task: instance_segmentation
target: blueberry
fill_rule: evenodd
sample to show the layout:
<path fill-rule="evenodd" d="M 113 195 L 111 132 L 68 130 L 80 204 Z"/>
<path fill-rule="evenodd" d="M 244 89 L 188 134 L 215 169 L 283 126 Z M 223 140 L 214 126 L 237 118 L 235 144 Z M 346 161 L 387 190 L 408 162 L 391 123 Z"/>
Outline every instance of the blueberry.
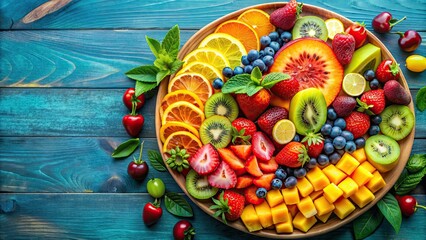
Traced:
<path fill-rule="evenodd" d="M 328 143 L 332 143 L 333 139 L 332 138 L 328 138 L 328 137 L 324 139 L 324 144 Z"/>
<path fill-rule="evenodd" d="M 281 179 L 275 178 L 271 181 L 271 187 L 274 189 L 281 189 L 283 185 L 283 183 Z"/>
<path fill-rule="evenodd" d="M 271 32 L 269 35 L 270 39 L 273 41 L 274 41 L 278 40 L 279 36 L 278 32 L 274 31 L 275 32 Z"/>
<path fill-rule="evenodd" d="M 354 138 L 353 134 L 349 131 L 345 131 L 347 130 L 343 131 L 342 132 L 341 136 L 343 137 L 348 141 L 353 141 L 354 139 Z"/>
<path fill-rule="evenodd" d="M 309 162 L 307 163 L 307 167 L 310 169 L 315 168 L 317 165 L 317 159 L 315 158 L 310 158 Z"/>
<path fill-rule="evenodd" d="M 250 74 L 252 72 L 253 68 L 253 66 L 251 65 L 246 65 L 244 68 L 244 72 Z"/>
<path fill-rule="evenodd" d="M 237 65 L 234 69 L 234 75 L 236 75 L 244 73 L 244 69 L 242 67 L 238 66 Z"/>
<path fill-rule="evenodd" d="M 334 121 L 329 119 L 327 119 L 326 122 L 326 124 L 331 124 L 329 125 L 334 126 Z"/>
<path fill-rule="evenodd" d="M 223 80 L 219 78 L 215 78 L 212 84 L 214 89 L 220 89 L 222 88 L 224 83 L 223 84 Z"/>
<path fill-rule="evenodd" d="M 259 67 L 260 71 L 264 71 L 266 67 L 265 63 L 260 59 L 256 59 L 253 63 L 253 67 Z"/>
<path fill-rule="evenodd" d="M 276 30 L 280 36 L 284 31 L 284 30 L 280 28 L 276 28 Z"/>
<path fill-rule="evenodd" d="M 248 60 L 247 55 L 243 55 L 241 59 L 242 64 L 245 65 L 250 65 L 250 61 Z"/>
<path fill-rule="evenodd" d="M 341 156 L 343 156 L 345 154 L 345 150 L 344 149 L 340 149 L 335 151 Z"/>
<path fill-rule="evenodd" d="M 294 169 L 288 167 L 287 169 L 286 167 L 286 170 L 289 178 L 289 176 L 294 176 Z"/>
<path fill-rule="evenodd" d="M 370 136 L 377 135 L 380 131 L 380 127 L 377 125 L 372 125 L 369 130 L 369 132 L 368 130 Z"/>
<path fill-rule="evenodd" d="M 334 126 L 336 126 L 343 130 L 346 128 L 346 121 L 342 118 L 337 118 L 334 122 Z"/>
<path fill-rule="evenodd" d="M 327 124 L 327 123 L 323 125 L 321 129 L 321 131 L 322 135 L 327 136 L 331 134 L 332 129 L 332 125 L 331 124 Z"/>
<path fill-rule="evenodd" d="M 332 127 L 330 135 L 331 138 L 335 138 L 341 135 L 342 131 L 340 127 L 336 126 L 335 126 L 333 127 Z"/>
<path fill-rule="evenodd" d="M 337 114 L 333 108 L 329 108 L 327 111 L 327 118 L 331 120 L 335 120 L 337 118 Z"/>
<path fill-rule="evenodd" d="M 365 139 L 362 137 L 355 139 L 355 142 L 357 149 L 362 148 L 365 146 Z"/>
<path fill-rule="evenodd" d="M 264 48 L 265 56 L 267 55 L 274 56 L 275 52 L 273 48 L 269 47 L 266 47 Z"/>
<path fill-rule="evenodd" d="M 267 193 L 267 190 L 264 188 L 258 188 L 256 191 L 256 196 L 259 198 L 265 198 Z"/>
<path fill-rule="evenodd" d="M 286 31 L 284 32 L 280 35 L 280 37 L 284 43 L 286 43 L 290 41 L 291 41 L 292 37 L 292 34 L 289 32 Z"/>
<path fill-rule="evenodd" d="M 276 178 L 283 180 L 287 177 L 287 172 L 283 169 L 282 168 L 278 168 L 275 173 Z"/>
<path fill-rule="evenodd" d="M 293 137 L 292 141 L 299 142 L 301 141 L 300 136 L 301 135 L 295 134 L 294 139 Z"/>
<path fill-rule="evenodd" d="M 366 70 L 363 75 L 366 80 L 369 81 L 373 80 L 375 77 L 375 72 L 371 69 L 367 70 Z"/>
<path fill-rule="evenodd" d="M 296 177 L 292 176 L 291 176 L 286 179 L 284 184 L 286 188 L 293 188 L 297 185 L 297 181 Z"/>
<path fill-rule="evenodd" d="M 267 55 L 262 58 L 262 59 L 266 66 L 272 66 L 272 65 L 274 62 L 274 58 L 272 56 L 268 55 Z"/>
<path fill-rule="evenodd" d="M 229 67 L 224 67 L 222 71 L 222 73 L 226 78 L 230 78 L 234 75 L 233 70 Z"/>
<path fill-rule="evenodd" d="M 260 50 L 259 53 L 259 59 L 262 59 L 265 55 L 265 54 L 264 50 Z"/>
<path fill-rule="evenodd" d="M 319 155 L 317 160 L 319 165 L 322 166 L 327 166 L 325 165 L 329 164 L 329 158 L 328 156 L 324 154 L 321 154 Z"/>
<path fill-rule="evenodd" d="M 371 80 L 369 84 L 371 89 L 374 90 L 378 89 L 380 85 L 379 81 L 376 79 L 372 79 L 374 80 Z"/>
<path fill-rule="evenodd" d="M 277 41 L 279 43 L 280 49 L 283 45 L 283 41 L 280 37 Z"/>
<path fill-rule="evenodd" d="M 329 159 L 332 164 L 336 164 L 341 158 L 342 157 L 338 154 L 340 153 L 334 152 L 336 153 L 332 153 L 329 157 Z"/>
<path fill-rule="evenodd" d="M 371 116 L 371 123 L 377 125 L 379 125 L 382 121 L 382 119 L 380 115 L 375 115 Z"/>
<path fill-rule="evenodd" d="M 271 47 L 276 53 L 280 48 L 280 44 L 276 41 L 272 41 L 269 45 L 270 49 Z"/>
<path fill-rule="evenodd" d="M 334 137 L 333 144 L 336 149 L 343 149 L 345 147 L 346 143 L 346 139 L 341 136 L 337 136 L 335 139 Z"/>
<path fill-rule="evenodd" d="M 351 153 L 355 151 L 356 149 L 356 145 L 354 141 L 347 141 L 345 147 L 345 151 L 349 153 Z"/>
<path fill-rule="evenodd" d="M 324 153 L 328 155 L 334 152 L 334 147 L 332 143 L 327 142 L 327 143 L 324 144 L 324 148 L 323 149 Z"/>
<path fill-rule="evenodd" d="M 250 50 L 247 55 L 247 59 L 251 62 L 252 62 L 259 58 L 259 52 L 256 50 Z"/>
<path fill-rule="evenodd" d="M 302 168 L 295 169 L 294 172 L 294 176 L 297 178 L 301 178 L 305 177 L 307 172 L 305 168 L 302 167 Z"/>
<path fill-rule="evenodd" d="M 271 38 L 268 36 L 262 36 L 260 40 L 260 42 L 263 48 L 264 47 L 265 47 L 269 45 L 271 41 Z"/>

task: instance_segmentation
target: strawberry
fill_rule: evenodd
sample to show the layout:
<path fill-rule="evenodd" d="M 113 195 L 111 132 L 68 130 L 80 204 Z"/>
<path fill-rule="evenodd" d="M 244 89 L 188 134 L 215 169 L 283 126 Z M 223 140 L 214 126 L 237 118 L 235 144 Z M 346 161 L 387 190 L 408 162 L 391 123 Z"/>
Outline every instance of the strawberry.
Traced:
<path fill-rule="evenodd" d="M 307 151 L 306 147 L 301 143 L 297 142 L 290 142 L 278 153 L 275 159 L 278 164 L 293 168 L 301 167 L 302 166 L 307 162 L 310 160 Z"/>
<path fill-rule="evenodd" d="M 252 153 L 252 145 L 231 145 L 230 148 L 236 156 L 245 161 L 246 160 L 247 160 Z"/>
<path fill-rule="evenodd" d="M 258 177 L 262 176 L 263 174 L 263 173 L 259 167 L 258 162 L 256 156 L 252 155 L 246 162 L 245 164 L 245 168 L 247 172 L 253 176 Z"/>
<path fill-rule="evenodd" d="M 217 149 L 218 152 L 221 159 L 229 165 L 233 170 L 244 173 L 245 171 L 245 167 L 244 162 L 235 155 L 231 150 L 226 148 L 221 148 L 223 149 Z"/>
<path fill-rule="evenodd" d="M 348 64 L 351 60 L 355 50 L 355 39 L 352 35 L 345 33 L 337 33 L 332 41 L 332 49 L 336 56 L 338 61 L 343 65 L 344 65 Z"/>
<path fill-rule="evenodd" d="M 366 92 L 362 95 L 360 100 L 359 103 L 360 104 L 360 108 L 358 108 L 358 111 L 362 112 L 366 110 L 370 110 L 371 112 L 375 114 L 379 114 L 384 110 L 386 103 L 385 94 L 383 89 L 379 89 L 375 90 L 371 90 Z"/>
<path fill-rule="evenodd" d="M 345 118 L 346 124 L 346 128 L 345 130 L 349 131 L 353 134 L 355 139 L 360 137 L 362 136 L 369 130 L 370 126 L 370 119 L 368 115 L 360 112 L 355 111 Z"/>
<path fill-rule="evenodd" d="M 274 126 L 279 120 L 288 118 L 288 113 L 287 109 L 280 107 L 273 107 L 264 112 L 257 120 L 257 123 L 260 129 L 270 136 L 272 135 L 272 131 Z"/>
<path fill-rule="evenodd" d="M 212 198 L 214 204 L 209 208 L 216 211 L 215 212 L 214 216 L 221 216 L 222 220 L 226 223 L 229 221 L 234 221 L 239 219 L 242 213 L 245 206 L 245 197 L 238 193 L 230 190 L 226 190 L 219 195 L 218 199 Z"/>
<path fill-rule="evenodd" d="M 253 179 L 253 184 L 258 187 L 262 187 L 266 189 L 266 190 L 270 190 L 271 188 L 271 182 L 275 177 L 275 173 L 267 173 L 269 174 L 265 174 L 258 178 Z"/>
<path fill-rule="evenodd" d="M 233 128 L 231 130 L 232 139 L 232 143 L 237 144 L 243 143 L 245 144 L 249 144 L 249 141 L 253 134 L 253 133 L 257 131 L 257 128 L 254 122 L 248 119 L 244 118 L 236 118 L 232 123 Z"/>
<path fill-rule="evenodd" d="M 258 162 L 259 167 L 263 173 L 276 173 L 274 172 L 278 169 L 278 165 L 276 161 L 275 162 L 275 157 L 272 157 L 269 161 L 265 162 Z"/>
<path fill-rule="evenodd" d="M 237 176 L 234 171 L 229 166 L 226 162 L 222 161 L 215 171 L 211 174 L 208 177 L 208 181 L 211 186 L 218 188 L 227 189 L 234 188 L 237 182 Z"/>
<path fill-rule="evenodd" d="M 339 96 L 333 101 L 332 105 L 335 111 L 339 117 L 345 117 L 349 115 L 354 109 L 355 108 L 357 103 L 355 99 L 355 98 L 348 96 Z"/>
<path fill-rule="evenodd" d="M 290 0 L 285 6 L 274 11 L 270 16 L 270 20 L 271 24 L 284 30 L 288 30 L 292 29 L 300 13 L 301 13 L 303 4 L 297 4 L 296 0 Z"/>
<path fill-rule="evenodd" d="M 321 134 L 320 133 L 316 133 L 310 132 L 306 134 L 306 135 L 302 140 L 301 142 L 304 144 L 307 149 L 307 154 L 308 152 L 309 157 L 317 158 L 321 153 L 323 149 L 324 145 L 324 140 Z"/>
<path fill-rule="evenodd" d="M 257 157 L 259 161 L 269 161 L 271 158 L 275 150 L 275 147 L 272 142 L 264 133 L 261 132 L 257 132 L 253 134 L 252 144 L 253 148 L 253 152 L 256 157 Z"/>
<path fill-rule="evenodd" d="M 242 175 L 237 177 L 237 183 L 235 187 L 235 188 L 240 189 L 246 188 L 252 185 L 253 183 L 253 179 L 254 177 L 250 175 L 246 174 Z"/>
<path fill-rule="evenodd" d="M 300 88 L 300 84 L 298 80 L 294 77 L 293 77 L 288 80 L 282 81 L 276 84 L 271 88 L 271 92 L 275 95 L 281 98 L 286 100 L 290 100 L 299 90 Z"/>
<path fill-rule="evenodd" d="M 205 145 L 198 149 L 196 153 L 189 159 L 189 162 L 192 168 L 200 175 L 206 175 L 211 173 L 216 170 L 220 163 L 219 155 L 211 143 Z"/>
<path fill-rule="evenodd" d="M 379 82 L 384 83 L 385 83 L 390 80 L 398 80 L 400 76 L 399 66 L 400 65 L 393 61 L 394 60 L 386 59 L 388 60 L 383 60 L 378 66 L 376 70 L 376 77 Z"/>
<path fill-rule="evenodd" d="M 257 205 L 263 203 L 265 200 L 266 199 L 257 197 L 256 192 L 256 190 L 259 188 L 256 186 L 251 186 L 247 188 L 244 191 L 245 200 L 249 203 L 255 205 Z"/>
<path fill-rule="evenodd" d="M 270 102 L 271 96 L 271 94 L 265 89 L 261 89 L 261 90 L 255 93 L 254 95 L 250 96 L 247 94 L 236 94 L 236 100 L 239 106 L 239 107 L 245 116 L 249 119 L 253 121 L 257 119 L 268 107 Z"/>

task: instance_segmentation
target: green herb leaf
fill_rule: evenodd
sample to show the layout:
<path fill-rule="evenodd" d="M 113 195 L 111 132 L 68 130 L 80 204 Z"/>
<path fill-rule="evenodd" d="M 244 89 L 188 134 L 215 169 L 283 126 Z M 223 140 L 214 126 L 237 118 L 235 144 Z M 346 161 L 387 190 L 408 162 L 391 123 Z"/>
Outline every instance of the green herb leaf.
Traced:
<path fill-rule="evenodd" d="M 157 85 L 159 85 L 162 80 L 170 74 L 170 70 L 161 70 L 163 71 L 159 71 L 156 76 L 157 81 Z"/>
<path fill-rule="evenodd" d="M 181 217 L 192 217 L 193 215 L 193 211 L 191 207 L 187 201 L 180 195 L 176 193 L 171 192 L 167 192 L 164 199 L 166 208 L 170 213 L 176 216 Z"/>
<path fill-rule="evenodd" d="M 383 220 L 384 216 L 378 211 L 376 207 L 373 207 L 373 208 L 366 212 L 362 215 L 354 220 L 353 224 L 353 228 L 355 237 L 355 239 L 363 239 L 369 236 L 370 235 L 379 227 Z"/>
<path fill-rule="evenodd" d="M 252 81 L 250 77 L 250 75 L 245 73 L 246 74 L 241 74 L 234 76 L 226 81 L 221 90 L 224 93 L 246 93 L 247 89 L 247 86 L 252 83 Z"/>
<path fill-rule="evenodd" d="M 258 85 L 260 85 L 260 83 L 262 79 L 262 72 L 261 72 L 259 67 L 255 67 L 252 71 L 250 76 L 252 81 Z"/>
<path fill-rule="evenodd" d="M 247 88 L 247 94 L 248 96 L 252 96 L 258 92 L 262 89 L 264 88 L 261 86 L 256 85 L 253 83 L 254 84 L 250 84 Z"/>
<path fill-rule="evenodd" d="M 172 64 L 170 71 L 170 74 L 174 74 L 176 72 L 183 66 L 184 62 L 179 60 L 180 59 L 176 59 Z"/>
<path fill-rule="evenodd" d="M 132 69 L 125 73 L 127 77 L 128 77 L 134 80 L 139 81 L 151 83 L 152 82 L 156 83 L 156 76 L 158 71 L 159 73 L 159 69 L 155 66 L 151 65 L 146 65 L 144 66 L 140 66 Z"/>
<path fill-rule="evenodd" d="M 396 233 L 398 233 L 400 229 L 402 221 L 402 216 L 400 208 L 397 201 L 393 195 L 389 193 L 388 193 L 377 203 L 377 207 L 381 210 L 380 211 L 391 225 L 394 229 Z"/>
<path fill-rule="evenodd" d="M 164 172 L 167 170 L 165 166 L 165 164 L 160 153 L 157 151 L 153 150 L 149 150 L 148 153 L 148 158 L 150 162 L 152 167 L 158 171 L 163 172 Z"/>
<path fill-rule="evenodd" d="M 265 88 L 271 88 L 276 84 L 281 81 L 289 79 L 291 77 L 287 74 L 286 74 L 278 72 L 274 72 L 265 76 L 261 84 Z"/>
<path fill-rule="evenodd" d="M 154 65 L 161 70 L 170 70 L 174 61 L 174 59 L 170 57 L 167 53 L 162 53 L 165 51 L 163 50 L 162 50 L 158 58 L 154 61 Z"/>
<path fill-rule="evenodd" d="M 164 49 L 173 60 L 176 59 L 178 54 L 180 42 L 180 31 L 178 25 L 176 25 L 170 29 L 163 40 L 161 45 L 162 49 Z"/>
<path fill-rule="evenodd" d="M 412 174 L 409 173 L 407 169 L 404 169 L 401 175 L 395 184 L 394 187 L 396 194 L 400 195 L 404 195 L 415 189 L 418 184 L 419 184 L 426 173 L 426 168 L 424 168 L 420 171 Z"/>
<path fill-rule="evenodd" d="M 418 172 L 422 170 L 426 167 L 426 154 L 413 154 L 409 159 L 407 163 L 406 168 L 410 173 L 414 173 Z"/>
<path fill-rule="evenodd" d="M 137 81 L 135 85 L 135 95 L 136 97 L 153 89 L 156 87 L 157 87 L 157 83 L 149 83 Z"/>
<path fill-rule="evenodd" d="M 161 44 L 158 40 L 151 38 L 147 36 L 145 37 L 148 45 L 155 57 L 158 57 L 158 55 L 161 49 Z"/>
<path fill-rule="evenodd" d="M 114 159 L 121 158 L 127 157 L 133 153 L 136 149 L 139 146 L 140 142 L 139 138 L 132 138 L 122 143 L 115 149 L 111 155 Z"/>
<path fill-rule="evenodd" d="M 424 86 L 417 92 L 416 99 L 416 105 L 419 110 L 423 112 L 426 108 L 426 86 Z"/>

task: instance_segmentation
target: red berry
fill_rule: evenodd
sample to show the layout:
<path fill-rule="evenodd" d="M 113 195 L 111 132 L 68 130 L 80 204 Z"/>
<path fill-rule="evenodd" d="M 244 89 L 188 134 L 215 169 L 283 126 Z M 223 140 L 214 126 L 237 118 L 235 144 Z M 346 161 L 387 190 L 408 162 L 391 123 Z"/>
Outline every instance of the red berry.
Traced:
<path fill-rule="evenodd" d="M 332 41 L 332 49 L 341 65 L 345 65 L 349 63 L 352 59 L 355 49 L 355 39 L 352 35 L 344 33 L 339 33 L 334 36 L 334 38 Z"/>
<path fill-rule="evenodd" d="M 403 17 L 403 18 L 399 20 L 397 19 L 393 19 L 391 14 L 388 12 L 382 12 L 375 17 L 372 22 L 372 26 L 375 31 L 379 33 L 385 33 L 389 32 L 392 28 L 393 26 L 406 19 L 406 17 Z"/>
<path fill-rule="evenodd" d="M 289 100 L 290 99 L 298 92 L 300 88 L 300 84 L 298 80 L 294 77 L 293 77 L 288 80 L 284 80 L 279 82 L 272 87 L 271 90 L 273 94 L 281 98 Z"/>
<path fill-rule="evenodd" d="M 214 172 L 219 165 L 220 163 L 219 155 L 215 148 L 210 143 L 205 145 L 198 149 L 194 155 L 189 159 L 189 162 L 192 168 L 200 175 L 206 175 L 211 173 Z"/>
<path fill-rule="evenodd" d="M 370 126 L 370 119 L 368 115 L 360 112 L 355 111 L 345 118 L 346 124 L 347 125 L 345 130 L 349 131 L 354 135 L 354 139 L 358 138 L 362 136 L 369 130 Z"/>
<path fill-rule="evenodd" d="M 260 129 L 262 129 L 267 135 L 271 136 L 274 125 L 280 120 L 289 118 L 288 117 L 288 113 L 287 109 L 280 107 L 275 107 L 271 108 L 266 111 L 258 118 L 257 123 Z"/>
<path fill-rule="evenodd" d="M 252 144 L 253 148 L 253 152 L 256 157 L 257 157 L 259 161 L 267 161 L 271 159 L 275 150 L 275 147 L 272 142 L 264 133 L 261 132 L 257 132 L 253 134 Z"/>
<path fill-rule="evenodd" d="M 393 60 L 387 59 L 388 60 L 383 60 L 379 65 L 376 70 L 376 78 L 382 83 L 384 83 L 390 80 L 398 80 L 400 75 L 399 70 L 399 65 L 395 62 Z"/>
<path fill-rule="evenodd" d="M 426 207 L 425 206 L 419 205 L 418 206 L 417 201 L 413 196 L 409 195 L 401 196 L 396 195 L 395 197 L 397 200 L 400 207 L 401 211 L 404 216 L 408 217 L 412 215 L 416 212 L 417 208 L 421 208 L 426 209 Z"/>
<path fill-rule="evenodd" d="M 361 108 L 366 110 L 367 109 L 374 113 L 375 114 L 380 114 L 384 109 L 386 105 L 385 93 L 383 89 L 379 89 L 375 90 L 371 90 L 364 93 L 361 97 L 360 101 L 366 104 L 361 104 Z"/>
<path fill-rule="evenodd" d="M 400 35 L 400 37 L 398 41 L 399 46 L 403 51 L 408 52 L 412 52 L 417 49 L 420 45 L 422 41 L 422 39 L 420 35 L 417 31 L 412 30 L 408 30 L 404 33 L 400 32 L 396 32 Z"/>
<path fill-rule="evenodd" d="M 367 33 L 365 28 L 365 24 L 363 23 L 361 23 L 361 24 L 357 22 L 347 28 L 345 32 L 353 36 L 355 40 L 355 47 L 356 49 L 362 46 L 366 40 L 367 36 Z"/>
<path fill-rule="evenodd" d="M 300 5 L 297 4 L 296 0 L 290 0 L 285 6 L 274 11 L 270 16 L 270 22 L 275 26 L 280 28 L 284 30 L 289 30 L 293 27 L 302 8 L 302 4 Z"/>
<path fill-rule="evenodd" d="M 195 230 L 190 222 L 186 220 L 180 220 L 174 225 L 173 232 L 174 240 L 189 240 L 193 239 L 195 234 Z"/>
<path fill-rule="evenodd" d="M 144 94 L 139 95 L 136 99 L 135 93 L 135 89 L 133 88 L 128 88 L 123 95 L 122 100 L 123 98 L 123 102 L 127 108 L 131 111 L 132 111 L 132 102 L 136 102 L 136 110 L 140 109 L 144 104 L 145 102 L 145 98 Z"/>
<path fill-rule="evenodd" d="M 210 185 L 217 188 L 226 189 L 234 188 L 237 182 L 237 176 L 234 170 L 230 168 L 230 167 L 226 162 L 222 161 L 215 171 L 211 174 L 208 177 L 208 181 Z"/>
<path fill-rule="evenodd" d="M 155 203 L 149 203 L 151 202 L 146 203 L 146 204 L 143 209 L 143 220 L 144 222 L 147 226 L 152 225 L 158 221 L 161 218 L 162 214 L 162 209 L 157 201 L 153 202 Z"/>

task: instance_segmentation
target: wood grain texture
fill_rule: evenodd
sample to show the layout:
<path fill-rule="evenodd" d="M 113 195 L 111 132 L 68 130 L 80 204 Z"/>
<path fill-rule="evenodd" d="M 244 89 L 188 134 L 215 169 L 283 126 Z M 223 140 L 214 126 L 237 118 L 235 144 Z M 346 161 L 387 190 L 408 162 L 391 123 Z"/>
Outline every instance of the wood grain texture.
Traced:
<path fill-rule="evenodd" d="M 172 239 L 172 227 L 179 220 L 166 211 L 162 203 L 163 215 L 159 222 L 151 227 L 146 227 L 141 220 L 141 212 L 145 203 L 153 199 L 146 194 L 87 194 L 0 194 L 0 203 L 13 199 L 17 204 L 15 212 L 0 215 L 0 239 L 56 239 L 60 238 L 66 239 Z M 228 227 L 220 222 L 215 220 L 200 210 L 191 202 L 194 212 L 194 217 L 189 219 L 196 229 L 196 239 L 245 239 L 249 240 L 264 239 L 247 234 Z M 368 239 L 419 239 L 426 234 L 426 229 L 418 224 L 426 222 L 426 211 L 419 211 L 410 218 L 404 218 L 399 234 L 395 234 L 391 226 L 386 222 Z M 314 239 L 353 239 L 352 224 L 348 224 L 337 230 Z M 419 204 L 426 205 L 426 195 L 415 195 Z M 148 233 L 150 238 L 145 237 Z"/>

